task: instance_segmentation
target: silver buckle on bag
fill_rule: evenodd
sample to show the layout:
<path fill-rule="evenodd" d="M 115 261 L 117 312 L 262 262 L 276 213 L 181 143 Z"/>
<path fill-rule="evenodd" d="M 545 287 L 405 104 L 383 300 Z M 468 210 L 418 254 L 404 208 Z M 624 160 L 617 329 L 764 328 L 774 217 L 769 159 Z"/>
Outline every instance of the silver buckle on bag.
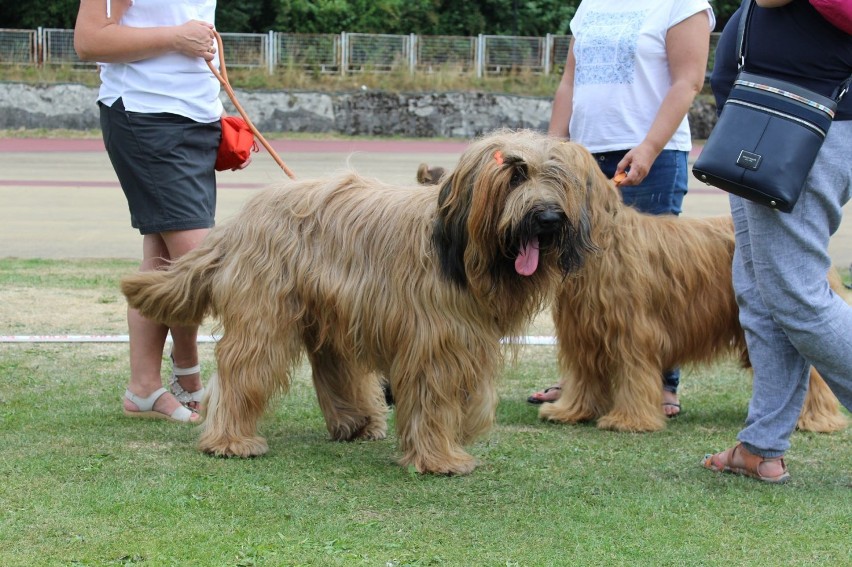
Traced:
<path fill-rule="evenodd" d="M 762 156 L 742 149 L 736 161 L 737 165 L 746 169 L 756 171 L 758 168 L 762 160 Z"/>

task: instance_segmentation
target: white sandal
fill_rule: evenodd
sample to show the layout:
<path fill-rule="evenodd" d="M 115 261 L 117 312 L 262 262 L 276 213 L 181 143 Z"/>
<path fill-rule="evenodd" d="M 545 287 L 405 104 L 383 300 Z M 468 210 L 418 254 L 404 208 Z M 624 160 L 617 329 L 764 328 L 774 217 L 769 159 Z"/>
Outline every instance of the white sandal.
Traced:
<path fill-rule="evenodd" d="M 198 390 L 193 392 L 188 392 L 182 387 L 178 381 L 179 377 L 200 373 L 201 368 L 198 364 L 189 368 L 180 368 L 175 365 L 173 354 L 170 355 L 172 366 L 172 373 L 170 379 L 170 389 L 172 394 L 177 398 L 179 402 L 185 406 L 190 403 L 196 402 L 200 406 L 204 398 L 205 390 L 203 386 Z"/>
<path fill-rule="evenodd" d="M 184 423 L 194 423 L 199 420 L 192 420 L 192 415 L 196 413 L 181 405 L 170 415 L 152 409 L 159 397 L 169 392 L 164 388 L 160 388 L 145 398 L 135 395 L 128 388 L 125 392 L 124 397 L 137 406 L 138 411 L 134 411 L 128 410 L 125 406 L 124 413 L 127 416 L 137 418 L 162 419 Z"/>

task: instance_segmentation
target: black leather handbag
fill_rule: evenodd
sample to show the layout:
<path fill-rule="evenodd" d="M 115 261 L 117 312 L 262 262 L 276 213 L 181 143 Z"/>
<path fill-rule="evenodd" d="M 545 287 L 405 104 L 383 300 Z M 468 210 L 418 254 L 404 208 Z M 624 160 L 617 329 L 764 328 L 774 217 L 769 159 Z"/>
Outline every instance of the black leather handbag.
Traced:
<path fill-rule="evenodd" d="M 746 1 L 743 5 L 738 37 L 739 73 L 717 122 L 693 167 L 693 175 L 699 180 L 744 198 L 784 212 L 790 212 L 798 199 L 806 179 L 833 119 L 838 103 L 848 89 L 852 76 L 839 86 L 834 97 L 829 98 L 794 84 L 745 72 L 745 37 L 754 2 Z"/>

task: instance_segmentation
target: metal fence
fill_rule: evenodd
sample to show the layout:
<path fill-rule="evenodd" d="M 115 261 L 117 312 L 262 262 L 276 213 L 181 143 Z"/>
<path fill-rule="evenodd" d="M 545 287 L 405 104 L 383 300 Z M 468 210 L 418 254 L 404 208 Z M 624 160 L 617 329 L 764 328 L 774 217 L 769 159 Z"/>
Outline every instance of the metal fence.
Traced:
<path fill-rule="evenodd" d="M 404 70 L 414 72 L 456 71 L 460 73 L 476 73 L 477 77 L 523 71 L 542 74 L 561 73 L 568 51 L 570 36 L 549 34 L 544 37 L 528 37 L 485 35 L 473 36 L 432 36 L 347 33 L 333 34 L 295 34 L 270 31 L 266 34 L 222 33 L 225 59 L 229 67 L 266 69 L 269 74 L 274 74 L 279 67 L 304 69 L 322 73 L 347 74 Z M 73 30 L 46 28 L 31 30 L 0 29 L 0 65 L 58 65 L 89 66 L 94 64 L 80 62 L 73 47 Z M 719 35 L 714 33 L 711 37 L 711 57 Z"/>
<path fill-rule="evenodd" d="M 40 62 L 36 31 L 32 30 L 24 30 L 6 29 L 0 28 L 0 64 L 11 64 L 34 65 Z"/>

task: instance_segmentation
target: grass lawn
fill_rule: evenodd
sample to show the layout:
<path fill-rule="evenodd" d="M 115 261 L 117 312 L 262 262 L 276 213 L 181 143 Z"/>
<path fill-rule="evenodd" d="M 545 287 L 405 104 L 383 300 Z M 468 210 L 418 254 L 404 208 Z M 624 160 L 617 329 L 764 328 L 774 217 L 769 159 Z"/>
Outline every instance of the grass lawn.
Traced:
<path fill-rule="evenodd" d="M 127 344 L 0 344 L 0 565 L 306 565 L 437 566 L 690 565 L 849 565 L 852 554 L 852 458 L 850 430 L 829 435 L 795 432 L 788 462 L 793 478 L 786 486 L 767 486 L 751 480 L 704 471 L 698 464 L 704 453 L 730 446 L 746 415 L 750 378 L 731 361 L 684 371 L 681 397 L 685 412 L 657 434 L 627 434 L 599 430 L 592 425 L 567 426 L 543 423 L 525 399 L 531 391 L 556 381 L 554 347 L 526 347 L 502 376 L 496 428 L 468 449 L 482 463 L 472 475 L 461 477 L 420 476 L 400 466 L 391 412 L 391 433 L 385 441 L 345 443 L 329 442 L 306 367 L 301 370 L 289 395 L 277 401 L 261 426 L 271 448 L 266 456 L 246 460 L 210 458 L 196 451 L 197 432 L 193 427 L 123 417 L 119 401 L 127 381 Z M 123 304 L 116 281 L 136 267 L 127 261 L 49 261 L 0 259 L 0 335 L 85 334 L 124 334 Z M 210 343 L 201 346 L 205 377 L 216 370 Z"/>

